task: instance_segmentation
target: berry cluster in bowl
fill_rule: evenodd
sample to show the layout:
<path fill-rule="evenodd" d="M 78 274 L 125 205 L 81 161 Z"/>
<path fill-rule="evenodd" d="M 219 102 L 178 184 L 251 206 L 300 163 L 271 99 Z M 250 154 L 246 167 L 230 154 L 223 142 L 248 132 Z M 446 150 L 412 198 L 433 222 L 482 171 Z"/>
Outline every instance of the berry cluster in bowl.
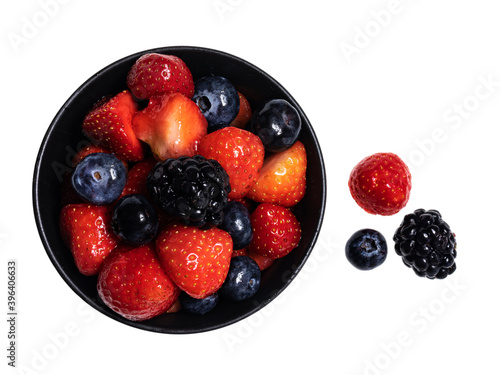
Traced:
<path fill-rule="evenodd" d="M 307 153 L 305 145 L 299 140 L 302 124 L 298 109 L 284 98 L 266 99 L 253 109 L 246 97 L 227 77 L 212 74 L 196 77 L 182 59 L 174 55 L 148 52 L 137 59 L 127 73 L 126 89 L 103 98 L 88 109 L 81 125 L 81 131 L 92 143 L 78 151 L 72 161 L 73 170 L 65 175 L 62 185 L 62 207 L 59 217 L 59 228 L 64 243 L 70 250 L 79 272 L 87 277 L 97 277 L 98 296 L 111 310 L 130 321 L 144 321 L 166 313 L 182 311 L 202 315 L 210 311 L 223 299 L 239 302 L 250 299 L 259 289 L 264 272 L 278 259 L 286 256 L 298 247 L 302 237 L 302 226 L 293 210 L 306 194 Z"/>

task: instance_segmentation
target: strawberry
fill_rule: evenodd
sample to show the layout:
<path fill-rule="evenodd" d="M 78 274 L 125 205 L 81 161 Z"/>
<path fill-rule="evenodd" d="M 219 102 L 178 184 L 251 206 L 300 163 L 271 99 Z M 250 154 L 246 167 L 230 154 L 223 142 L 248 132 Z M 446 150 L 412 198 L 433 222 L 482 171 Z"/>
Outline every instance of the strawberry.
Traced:
<path fill-rule="evenodd" d="M 261 255 L 255 252 L 251 251 L 250 251 L 246 248 L 243 249 L 233 250 L 232 257 L 241 256 L 247 256 L 254 260 L 257 264 L 258 265 L 260 270 L 262 271 L 268 268 L 274 263 L 274 259 L 271 258 L 267 256 Z"/>
<path fill-rule="evenodd" d="M 386 216 L 395 214 L 405 207 L 409 199 L 411 187 L 411 174 L 406 164 L 396 155 L 392 153 L 377 153 L 365 158 L 354 167 L 350 175 L 348 185 L 352 196 L 359 206 L 367 212 L 371 214 L 377 214 Z"/>
<path fill-rule="evenodd" d="M 97 274 L 104 260 L 115 248 L 118 244 L 118 240 L 112 231 L 110 223 L 112 214 L 110 208 L 106 206 L 96 206 L 84 203 L 79 203 L 75 204 L 69 204 L 63 207 L 60 214 L 60 229 L 63 240 L 70 249 L 77 267 L 81 273 L 88 276 Z"/>
<path fill-rule="evenodd" d="M 120 197 L 130 194 L 140 194 L 148 196 L 148 193 L 146 183 L 146 179 L 148 175 L 152 168 L 156 165 L 157 161 L 153 158 L 149 157 L 133 165 L 130 169 L 127 175 L 127 180 L 124 188 Z"/>
<path fill-rule="evenodd" d="M 265 161 L 259 176 L 256 182 L 251 188 L 247 195 L 248 198 L 258 202 L 276 203 L 286 207 L 291 207 L 298 203 L 305 195 L 306 183 L 306 179 L 307 157 L 304 145 L 298 141 L 288 149 L 274 154 L 268 157 Z"/>
<path fill-rule="evenodd" d="M 202 299 L 216 292 L 222 285 L 228 273 L 232 251 L 232 238 L 227 232 L 215 227 L 208 230 L 204 230 L 189 226 L 176 224 L 171 224 L 161 231 L 156 240 L 156 250 L 159 256 L 162 267 L 178 287 L 194 298 Z"/>
<path fill-rule="evenodd" d="M 225 127 L 225 128 L 215 131 L 202 138 L 198 149 L 198 153 L 208 159 L 213 159 L 219 162 L 227 173 L 230 181 L 231 191 L 228 196 L 231 199 L 238 199 L 245 196 L 258 177 L 264 161 L 265 151 L 262 142 L 259 137 L 249 131 L 233 127 Z"/>
<path fill-rule="evenodd" d="M 253 252 L 248 252 L 248 256 L 255 261 L 258 265 L 260 270 L 262 271 L 268 268 L 274 263 L 274 259 L 271 258 L 257 253 L 252 251 Z"/>
<path fill-rule="evenodd" d="M 244 249 L 233 249 L 232 255 L 231 255 L 232 257 L 241 256 L 248 256 L 248 249 L 246 248 L 242 248 Z"/>
<path fill-rule="evenodd" d="M 143 159 L 145 150 L 143 145 L 137 137 L 132 129 L 131 124 L 133 116 L 137 110 L 137 106 L 132 97 L 129 91 L 123 91 L 110 99 L 99 102 L 86 116 L 83 123 L 83 131 L 95 144 L 104 148 L 115 154 L 120 159 L 134 162 Z"/>
<path fill-rule="evenodd" d="M 173 313 L 178 312 L 182 310 L 182 306 L 179 299 L 177 298 L 176 300 L 166 312 L 167 313 Z"/>
<path fill-rule="evenodd" d="M 194 95 L 194 84 L 192 75 L 186 64 L 179 57 L 155 53 L 150 53 L 142 56 L 136 61 L 130 70 L 127 77 L 127 85 L 135 96 L 139 99 L 148 99 L 153 95 L 178 92 L 190 98 Z"/>
<path fill-rule="evenodd" d="M 252 112 L 251 107 L 248 101 L 244 95 L 242 93 L 238 92 L 239 97 L 240 101 L 239 111 L 236 118 L 228 125 L 230 126 L 245 129 L 246 126 L 250 120 L 252 116 Z"/>
<path fill-rule="evenodd" d="M 177 158 L 181 156 L 194 156 L 196 152 L 201 138 L 207 134 L 207 121 L 195 103 L 182 94 L 176 93 L 171 94 L 164 94 L 152 96 L 146 108 L 136 114 L 132 123 L 133 128 L 138 138 L 149 144 L 156 159 L 164 161 L 169 158 Z"/>
<path fill-rule="evenodd" d="M 261 203 L 251 215 L 251 222 L 253 230 L 253 238 L 248 248 L 249 253 L 256 253 L 274 259 L 282 257 L 290 253 L 293 249 L 297 247 L 301 237 L 301 227 L 299 222 L 292 212 L 287 208 L 276 204 L 266 203 Z"/>
<path fill-rule="evenodd" d="M 95 153 L 110 153 L 110 151 L 100 146 L 92 144 L 89 144 L 82 148 L 76 153 L 72 159 L 72 164 L 74 168 L 75 166 L 87 156 L 90 154 Z"/>
<path fill-rule="evenodd" d="M 152 243 L 138 247 L 134 247 L 122 245 L 113 251 L 103 264 L 98 277 L 97 289 L 100 297 L 107 306 L 117 313 L 130 320 L 140 321 L 152 318 L 165 312 L 172 306 L 179 296 L 180 291 L 162 269 Z"/>

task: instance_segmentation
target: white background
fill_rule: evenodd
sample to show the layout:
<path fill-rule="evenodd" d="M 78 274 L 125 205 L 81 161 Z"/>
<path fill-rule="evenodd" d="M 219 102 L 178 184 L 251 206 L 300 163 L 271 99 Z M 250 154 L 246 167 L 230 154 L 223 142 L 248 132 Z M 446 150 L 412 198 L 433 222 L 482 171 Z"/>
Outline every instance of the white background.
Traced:
<path fill-rule="evenodd" d="M 1 3 L 1 94 L 2 114 L 0 248 L 0 315 L 0 366 L 1 374 L 176 373 L 255 373 L 378 374 L 498 373 L 497 360 L 500 334 L 497 269 L 500 261 L 498 234 L 498 178 L 500 107 L 500 26 L 497 0 L 406 0 L 310 1 L 221 0 L 176 1 L 8 0 Z M 75 89 L 96 71 L 122 57 L 148 48 L 177 45 L 205 46 L 235 54 L 262 68 L 285 86 L 303 108 L 320 139 L 327 167 L 328 195 L 327 212 L 320 238 L 305 268 L 287 290 L 265 310 L 243 321 L 215 332 L 183 336 L 162 335 L 129 328 L 94 311 L 76 296 L 58 275 L 44 251 L 35 226 L 31 197 L 32 175 L 38 147 L 54 115 Z M 391 251 L 385 264 L 372 272 L 355 270 L 344 258 L 344 243 L 353 232 L 366 226 L 382 231 L 392 248 L 392 235 L 405 214 L 419 207 L 439 209 L 456 234 L 458 243 L 458 271 L 446 281 L 420 279 Z M 346 184 L 351 168 L 364 157 L 380 151 L 397 153 L 409 163 L 414 185 L 408 207 L 393 217 L 377 217 L 364 213 L 351 198 Z M 7 259 L 18 260 L 18 317 L 17 370 L 7 367 Z"/>

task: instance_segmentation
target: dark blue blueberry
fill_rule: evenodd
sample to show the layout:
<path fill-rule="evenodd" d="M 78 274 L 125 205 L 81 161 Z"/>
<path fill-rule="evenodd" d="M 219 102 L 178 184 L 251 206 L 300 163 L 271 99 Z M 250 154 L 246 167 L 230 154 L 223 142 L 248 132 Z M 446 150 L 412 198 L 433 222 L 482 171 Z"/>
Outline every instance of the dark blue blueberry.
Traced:
<path fill-rule="evenodd" d="M 237 91 L 233 84 L 226 78 L 219 76 L 206 76 L 195 82 L 195 91 L 192 99 L 198 106 L 208 122 L 208 131 L 209 133 L 227 126 L 235 119 L 239 111 L 240 99 Z"/>
<path fill-rule="evenodd" d="M 190 296 L 184 292 L 182 292 L 179 297 L 179 300 L 183 309 L 191 313 L 203 315 L 207 313 L 213 309 L 217 304 L 219 298 L 217 292 L 203 299 L 197 299 Z"/>
<path fill-rule="evenodd" d="M 77 194 L 87 202 L 98 205 L 105 205 L 113 202 L 120 196 L 126 183 L 127 171 L 122 161 L 112 154 L 106 153 L 93 153 L 88 155 L 78 164 L 73 173 L 72 178 L 72 185 Z"/>
<path fill-rule="evenodd" d="M 220 290 L 221 295 L 234 301 L 241 301 L 251 298 L 259 290 L 261 276 L 261 272 L 256 262 L 248 256 L 236 256 L 231 259 L 230 267 L 225 281 Z"/>
<path fill-rule="evenodd" d="M 296 141 L 299 135 L 301 128 L 301 119 L 297 109 L 284 99 L 274 99 L 267 102 L 253 114 L 250 126 L 251 131 L 261 139 L 264 146 L 267 151 L 276 152 L 282 151 L 292 146 Z"/>
<path fill-rule="evenodd" d="M 158 218 L 155 209 L 149 201 L 142 194 L 130 194 L 124 196 L 116 203 L 113 214 L 111 224 L 114 232 L 120 239 L 129 244 L 139 246 L 146 244 L 155 237 L 158 229 Z"/>
<path fill-rule="evenodd" d="M 231 235 L 233 242 L 233 249 L 237 250 L 242 249 L 248 246 L 252 240 L 253 234 L 250 217 L 248 210 L 242 203 L 235 201 L 229 201 L 224 210 L 224 218 L 220 227 L 222 229 L 226 231 Z"/>
<path fill-rule="evenodd" d="M 346 257 L 351 264 L 358 269 L 363 270 L 371 270 L 381 265 L 385 260 L 387 256 L 387 244 L 383 235 L 376 230 L 368 229 L 364 229 L 356 232 L 350 237 L 346 244 Z"/>

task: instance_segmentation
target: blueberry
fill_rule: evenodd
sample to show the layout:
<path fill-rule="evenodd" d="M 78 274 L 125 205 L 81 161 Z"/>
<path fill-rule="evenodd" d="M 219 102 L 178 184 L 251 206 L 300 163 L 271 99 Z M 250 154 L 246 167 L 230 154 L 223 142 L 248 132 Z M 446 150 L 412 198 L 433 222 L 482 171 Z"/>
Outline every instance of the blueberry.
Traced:
<path fill-rule="evenodd" d="M 356 232 L 350 237 L 346 244 L 346 256 L 349 262 L 356 268 L 362 270 L 371 270 L 381 265 L 385 260 L 387 256 L 387 244 L 383 235 L 376 230 L 368 229 L 364 229 Z"/>
<path fill-rule="evenodd" d="M 226 278 L 220 290 L 221 295 L 225 296 L 225 297 L 234 301 L 241 301 L 251 298 L 259 290 L 261 276 L 261 272 L 256 262 L 248 256 L 236 256 L 231 259 L 230 267 Z"/>
<path fill-rule="evenodd" d="M 219 227 L 227 232 L 231 235 L 233 242 L 233 249 L 237 250 L 242 249 L 248 246 L 252 240 L 253 234 L 250 217 L 248 210 L 242 203 L 235 201 L 229 201 L 224 210 L 224 219 Z"/>
<path fill-rule="evenodd" d="M 72 185 L 77 194 L 87 202 L 98 205 L 106 205 L 116 200 L 121 194 L 126 183 L 127 171 L 122 161 L 112 154 L 106 153 L 93 153 L 86 156 L 76 167 L 72 175 Z"/>
<path fill-rule="evenodd" d="M 260 138 L 266 150 L 272 152 L 277 152 L 285 150 L 293 145 L 296 141 L 299 135 L 301 128 L 301 118 L 297 110 L 287 101 L 283 99 L 273 99 L 265 103 L 260 109 L 256 110 L 251 119 L 250 130 Z"/>
<path fill-rule="evenodd" d="M 116 203 L 113 214 L 111 225 L 114 232 L 121 240 L 129 244 L 139 246 L 146 244 L 155 237 L 158 229 L 158 219 L 155 209 L 145 196 L 138 194 L 130 194 L 124 196 Z"/>
<path fill-rule="evenodd" d="M 209 133 L 227 126 L 238 116 L 240 101 L 238 92 L 232 83 L 226 78 L 219 76 L 206 76 L 195 82 L 195 91 L 192 100 L 196 103 L 207 120 Z"/>
<path fill-rule="evenodd" d="M 207 313 L 213 309 L 217 304 L 219 298 L 217 292 L 203 299 L 197 299 L 190 296 L 184 292 L 182 292 L 179 297 L 179 300 L 181 304 L 182 308 L 188 312 L 195 314 L 203 315 Z"/>

